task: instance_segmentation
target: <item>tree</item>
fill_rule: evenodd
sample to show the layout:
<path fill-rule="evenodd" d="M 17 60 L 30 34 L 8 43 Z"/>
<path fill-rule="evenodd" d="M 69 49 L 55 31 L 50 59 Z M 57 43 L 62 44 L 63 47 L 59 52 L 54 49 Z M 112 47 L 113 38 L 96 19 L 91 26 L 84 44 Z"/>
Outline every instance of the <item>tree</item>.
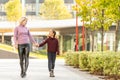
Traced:
<path fill-rule="evenodd" d="M 82 16 L 80 17 L 87 23 L 85 23 L 87 28 L 88 28 L 90 29 L 92 33 L 91 32 L 93 40 L 92 42 L 93 46 L 92 47 L 93 50 L 94 42 L 93 43 L 94 39 L 94 31 L 98 30 L 101 31 L 101 37 L 102 35 L 101 42 L 101 51 L 103 51 L 103 47 L 104 33 L 105 31 L 109 30 L 109 28 L 111 25 L 113 21 L 112 20 L 110 17 L 110 13 L 108 13 L 109 11 L 108 6 L 110 6 L 110 2 L 107 0 L 76 0 L 76 2 L 79 6 L 79 9 L 80 11 L 78 16 Z"/>
<path fill-rule="evenodd" d="M 73 6 L 73 10 L 76 10 L 78 12 L 78 15 L 77 16 L 80 16 L 82 18 L 82 20 L 85 23 L 85 27 L 87 28 L 85 29 L 86 32 L 85 33 L 87 33 L 88 31 L 86 31 L 86 30 L 88 30 L 87 27 L 90 26 L 90 24 L 89 25 L 87 25 L 87 22 L 92 21 L 90 19 L 91 18 L 91 6 L 90 5 L 92 4 L 90 3 L 91 1 L 90 0 L 76 0 L 77 6 Z M 90 36 L 90 43 L 91 43 L 91 47 L 92 49 L 91 49 L 93 51 L 94 48 L 93 47 L 94 46 L 94 39 L 93 39 L 94 37 L 92 37 L 92 40 Z M 92 33 L 94 32 L 92 29 L 90 29 L 91 30 L 91 35 L 94 36 Z M 85 38 L 87 37 L 85 36 Z M 90 22 L 91 23 L 91 22 Z M 85 39 L 86 40 L 86 39 Z M 86 45 L 85 45 L 86 46 Z M 85 48 L 86 48 L 86 47 Z"/>
<path fill-rule="evenodd" d="M 5 5 L 6 12 L 7 16 L 7 19 L 10 21 L 17 21 L 19 18 L 20 20 L 20 18 L 22 15 L 22 6 L 20 0 L 9 0 Z"/>
<path fill-rule="evenodd" d="M 109 2 L 111 1 L 105 0 L 93 0 L 93 7 L 95 11 L 95 19 L 96 17 L 95 21 L 97 21 L 97 25 L 95 26 L 99 27 L 99 29 L 101 32 L 101 51 L 103 51 L 103 47 L 104 33 L 105 31 L 109 30 L 109 28 L 112 24 L 113 20 L 110 18 L 111 13 L 109 13 L 109 7 L 111 3 Z"/>
<path fill-rule="evenodd" d="M 45 19 L 65 19 L 72 18 L 72 16 L 69 12 L 64 4 L 64 0 L 45 0 L 43 4 L 42 4 L 40 9 L 41 17 Z"/>
<path fill-rule="evenodd" d="M 85 32 L 89 34 L 88 32 L 91 31 L 90 32 L 89 39 L 90 37 L 89 41 L 90 39 L 91 50 L 94 51 L 94 36 L 95 32 L 97 29 L 96 25 L 95 27 L 95 22 L 93 22 L 93 16 L 92 5 L 92 1 L 90 0 L 76 0 L 76 2 L 78 6 L 78 8 L 74 8 L 74 9 L 79 11 L 78 16 L 79 16 L 83 19 L 81 20 L 84 21 L 85 25 L 87 31 Z M 88 31 L 88 30 L 89 30 L 89 31 Z"/>
<path fill-rule="evenodd" d="M 111 1 L 111 5 L 109 7 L 109 13 L 111 13 L 111 16 L 110 16 L 114 21 L 114 23 L 116 23 L 115 38 L 115 47 L 114 51 L 116 52 L 117 51 L 120 38 L 119 36 L 120 34 L 120 0 L 114 0 L 116 1 L 112 0 L 109 0 Z"/>

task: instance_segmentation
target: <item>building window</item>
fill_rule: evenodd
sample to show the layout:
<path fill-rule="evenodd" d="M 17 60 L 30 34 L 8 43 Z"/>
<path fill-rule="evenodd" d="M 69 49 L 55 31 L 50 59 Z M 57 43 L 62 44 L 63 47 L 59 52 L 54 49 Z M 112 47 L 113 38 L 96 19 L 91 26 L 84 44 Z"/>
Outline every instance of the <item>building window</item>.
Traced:
<path fill-rule="evenodd" d="M 26 4 L 26 11 L 29 12 L 35 12 L 36 8 L 35 10 L 36 7 L 36 4 Z"/>
<path fill-rule="evenodd" d="M 5 10 L 4 4 L 0 4 L 0 12 L 4 12 Z"/>
<path fill-rule="evenodd" d="M 0 21 L 4 21 L 7 20 L 6 16 L 0 16 Z"/>
<path fill-rule="evenodd" d="M 74 3 L 74 1 L 72 0 L 64 0 L 65 3 Z"/>
<path fill-rule="evenodd" d="M 65 4 L 68 10 L 71 11 L 72 10 L 71 6 L 72 8 L 72 4 Z"/>
<path fill-rule="evenodd" d="M 75 14 L 75 11 L 72 10 L 72 8 L 73 4 L 69 3 L 65 4 L 65 5 L 69 11 L 72 15 L 73 19 L 76 15 Z"/>

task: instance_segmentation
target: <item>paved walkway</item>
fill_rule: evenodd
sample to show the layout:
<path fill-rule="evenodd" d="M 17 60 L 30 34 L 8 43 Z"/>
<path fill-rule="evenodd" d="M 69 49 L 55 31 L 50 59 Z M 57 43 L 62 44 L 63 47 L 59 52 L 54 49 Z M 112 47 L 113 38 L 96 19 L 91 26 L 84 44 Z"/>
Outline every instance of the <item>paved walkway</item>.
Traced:
<path fill-rule="evenodd" d="M 3 50 L 0 49 L 0 59 L 18 59 L 19 58 L 18 54 L 11 52 Z M 33 58 L 35 57 L 31 57 L 29 58 Z"/>
<path fill-rule="evenodd" d="M 25 78 L 21 78 L 20 76 L 20 72 L 19 59 L 0 59 L 0 80 L 102 80 L 98 78 L 98 76 L 91 75 L 85 72 L 82 72 L 78 70 L 72 68 L 68 66 L 65 66 L 64 60 L 57 59 L 56 61 L 55 74 L 56 77 L 53 78 L 49 77 L 49 74 L 47 66 L 47 59 L 30 59 L 29 67 L 27 72 L 27 76 Z"/>
<path fill-rule="evenodd" d="M 47 60 L 34 59 L 30 59 L 30 64 L 28 70 L 27 75 L 26 77 L 22 79 L 20 76 L 20 70 L 19 63 L 19 59 L 0 59 L 0 80 L 101 80 L 96 76 L 95 76 L 88 74 L 84 72 L 80 72 L 79 70 L 79 73 L 75 70 L 67 66 L 65 66 L 64 61 L 65 60 L 57 60 L 56 63 L 55 73 L 56 77 L 54 78 L 50 78 L 49 75 L 47 67 Z"/>
<path fill-rule="evenodd" d="M 0 49 L 0 59 L 18 59 L 18 54 L 16 54 L 11 52 L 5 51 Z"/>

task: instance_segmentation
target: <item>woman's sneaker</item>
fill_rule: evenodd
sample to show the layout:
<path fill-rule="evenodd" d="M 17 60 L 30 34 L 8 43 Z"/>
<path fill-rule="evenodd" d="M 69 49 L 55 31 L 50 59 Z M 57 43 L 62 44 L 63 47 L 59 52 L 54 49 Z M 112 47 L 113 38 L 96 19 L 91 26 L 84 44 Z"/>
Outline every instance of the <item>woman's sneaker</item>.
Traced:
<path fill-rule="evenodd" d="M 22 78 L 26 77 L 26 72 L 22 72 L 24 73 L 21 73 L 21 76 Z"/>
<path fill-rule="evenodd" d="M 55 77 L 54 72 L 52 69 L 50 72 L 50 77 Z"/>

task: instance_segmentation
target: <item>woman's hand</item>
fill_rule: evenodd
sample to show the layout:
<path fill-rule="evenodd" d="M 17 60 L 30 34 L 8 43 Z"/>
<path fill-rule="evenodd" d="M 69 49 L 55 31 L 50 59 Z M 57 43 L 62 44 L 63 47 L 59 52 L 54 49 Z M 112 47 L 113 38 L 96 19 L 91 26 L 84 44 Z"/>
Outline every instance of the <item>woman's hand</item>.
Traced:
<path fill-rule="evenodd" d="M 39 44 L 37 43 L 33 44 L 37 47 L 39 47 Z"/>
<path fill-rule="evenodd" d="M 14 45 L 15 48 L 18 49 L 18 45 Z"/>

